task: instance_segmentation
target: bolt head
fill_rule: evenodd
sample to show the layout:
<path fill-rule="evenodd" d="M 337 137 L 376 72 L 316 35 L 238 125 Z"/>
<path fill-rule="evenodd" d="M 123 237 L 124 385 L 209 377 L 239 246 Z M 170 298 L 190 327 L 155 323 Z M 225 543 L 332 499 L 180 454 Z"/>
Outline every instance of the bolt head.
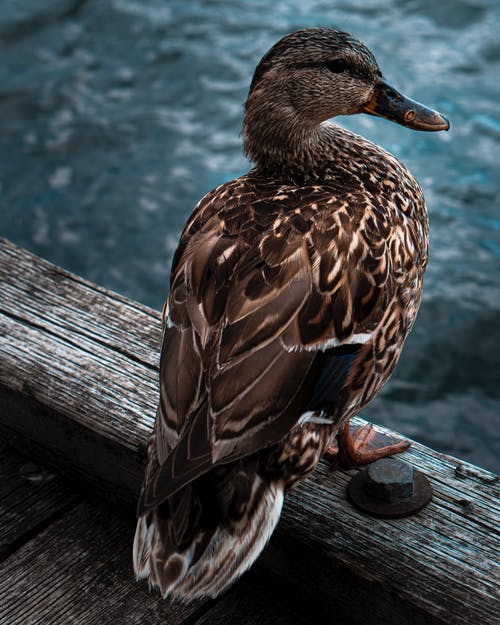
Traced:
<path fill-rule="evenodd" d="M 366 470 L 365 481 L 363 489 L 368 496 L 378 501 L 390 503 L 397 503 L 405 500 L 409 498 L 413 495 L 414 487 L 414 474 L 413 467 L 407 463 L 397 458 L 383 458 L 369 465 Z"/>

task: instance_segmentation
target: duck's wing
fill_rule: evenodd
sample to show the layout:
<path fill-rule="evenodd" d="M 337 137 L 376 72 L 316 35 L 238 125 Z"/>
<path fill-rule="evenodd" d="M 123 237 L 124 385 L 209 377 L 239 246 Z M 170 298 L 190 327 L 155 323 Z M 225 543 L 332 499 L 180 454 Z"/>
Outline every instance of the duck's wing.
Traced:
<path fill-rule="evenodd" d="M 279 236 L 270 228 L 264 237 L 256 231 L 255 238 L 230 235 L 219 218 L 215 217 L 194 234 L 186 228 L 174 262 L 171 288 L 165 313 L 164 339 L 160 371 L 160 403 L 149 469 L 142 493 L 139 509 L 144 511 L 158 505 L 181 488 L 216 465 L 230 462 L 277 442 L 286 435 L 309 406 L 320 407 L 319 393 L 326 396 L 328 386 L 334 392 L 344 380 L 353 358 L 346 358 L 345 340 L 351 335 L 359 335 L 374 324 L 372 313 L 381 291 L 374 280 L 364 279 L 357 257 L 354 270 L 349 266 L 348 251 L 319 255 L 303 232 L 288 228 L 285 236 Z M 322 381 L 315 393 L 315 380 Z M 333 233 L 324 232 L 325 241 Z"/>

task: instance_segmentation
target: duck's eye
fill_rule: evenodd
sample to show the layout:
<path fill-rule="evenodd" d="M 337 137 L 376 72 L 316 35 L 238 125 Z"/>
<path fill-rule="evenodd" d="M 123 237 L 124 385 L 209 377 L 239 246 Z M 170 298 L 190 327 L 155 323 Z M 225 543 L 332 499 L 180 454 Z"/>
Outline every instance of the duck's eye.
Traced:
<path fill-rule="evenodd" d="M 386 93 L 387 96 L 391 99 L 395 101 L 401 101 L 402 99 L 401 95 L 396 92 L 393 90 L 388 90 Z"/>
<path fill-rule="evenodd" d="M 326 66 L 329 70 L 330 71 L 334 73 L 341 73 L 347 70 L 347 62 L 343 59 L 335 59 L 337 60 L 330 61 L 325 64 Z"/>

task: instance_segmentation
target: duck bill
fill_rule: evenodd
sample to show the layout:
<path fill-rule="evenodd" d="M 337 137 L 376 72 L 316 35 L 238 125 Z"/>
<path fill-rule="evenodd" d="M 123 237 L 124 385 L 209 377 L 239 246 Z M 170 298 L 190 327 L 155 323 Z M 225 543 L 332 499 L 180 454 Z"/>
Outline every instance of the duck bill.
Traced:
<path fill-rule="evenodd" d="M 448 119 L 441 114 L 403 95 L 383 79 L 380 79 L 369 102 L 362 107 L 362 111 L 369 114 L 385 118 L 412 129 L 424 131 L 433 131 L 448 130 L 450 126 Z"/>

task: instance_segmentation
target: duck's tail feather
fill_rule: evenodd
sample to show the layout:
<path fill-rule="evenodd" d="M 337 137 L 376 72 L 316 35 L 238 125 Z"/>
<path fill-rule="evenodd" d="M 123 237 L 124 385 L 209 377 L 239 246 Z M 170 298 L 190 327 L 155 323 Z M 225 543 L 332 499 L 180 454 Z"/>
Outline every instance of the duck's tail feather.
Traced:
<path fill-rule="evenodd" d="M 134 571 L 138 579 L 147 578 L 151 586 L 158 587 L 163 596 L 187 602 L 203 597 L 215 597 L 227 588 L 252 565 L 267 543 L 280 517 L 284 494 L 282 485 L 276 482 L 267 483 L 256 474 L 245 502 L 240 500 L 240 510 L 232 510 L 237 518 L 229 516 L 224 522 L 220 521 L 216 526 L 185 534 L 183 540 L 178 545 L 178 528 L 173 527 L 180 521 L 173 521 L 174 517 L 161 506 L 150 511 L 139 518 L 136 531 L 133 550 Z M 200 514 L 199 504 L 194 493 L 195 489 L 190 489 L 187 495 L 179 495 L 183 522 L 186 518 L 185 507 L 189 497 L 194 507 L 189 519 L 192 524 Z"/>

